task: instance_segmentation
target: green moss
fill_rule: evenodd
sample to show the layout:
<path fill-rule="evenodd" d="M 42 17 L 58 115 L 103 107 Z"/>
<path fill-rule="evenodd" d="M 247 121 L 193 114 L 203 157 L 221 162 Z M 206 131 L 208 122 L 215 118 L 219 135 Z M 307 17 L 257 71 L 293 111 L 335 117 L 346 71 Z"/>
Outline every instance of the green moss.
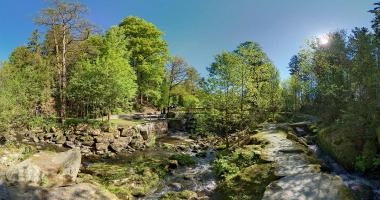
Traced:
<path fill-rule="evenodd" d="M 177 192 L 169 192 L 164 195 L 159 199 L 163 200 L 188 200 L 197 199 L 198 195 L 195 192 L 187 190 L 183 190 L 185 191 Z"/>
<path fill-rule="evenodd" d="M 270 183 L 278 178 L 274 174 L 274 167 L 270 164 L 256 164 L 242 169 L 237 175 L 232 178 L 228 179 L 223 179 L 218 186 L 217 191 L 221 193 L 224 199 L 237 199 L 242 200 L 246 199 L 253 200 L 260 200 L 264 194 L 266 186 Z"/>
<path fill-rule="evenodd" d="M 167 155 L 161 155 L 157 152 L 154 153 L 146 152 L 141 154 L 129 157 L 112 160 L 107 160 L 103 162 L 97 162 L 81 170 L 84 173 L 92 176 L 87 176 L 81 175 L 83 181 L 92 183 L 94 182 L 101 185 L 106 189 L 117 195 L 121 199 L 129 199 L 133 196 L 140 197 L 138 196 L 143 196 L 149 193 L 158 185 L 160 180 L 168 174 L 167 166 L 169 162 Z"/>
<path fill-rule="evenodd" d="M 179 165 L 182 166 L 188 166 L 196 164 L 196 160 L 190 155 L 189 154 L 179 153 L 180 154 L 175 154 L 171 156 L 170 157 L 169 159 L 173 160 L 177 160 Z"/>
<path fill-rule="evenodd" d="M 341 186 L 338 190 L 338 194 L 341 198 L 339 199 L 350 200 L 357 200 L 354 196 L 352 192 L 349 188 L 345 186 Z"/>
<path fill-rule="evenodd" d="M 351 169 L 355 169 L 356 158 L 361 155 L 361 151 L 357 147 L 355 143 L 356 140 L 353 140 L 347 137 L 347 132 L 352 130 L 347 130 L 340 127 L 331 127 L 325 128 L 320 130 L 317 135 L 318 143 L 323 150 L 327 152 L 335 159 L 346 168 Z"/>

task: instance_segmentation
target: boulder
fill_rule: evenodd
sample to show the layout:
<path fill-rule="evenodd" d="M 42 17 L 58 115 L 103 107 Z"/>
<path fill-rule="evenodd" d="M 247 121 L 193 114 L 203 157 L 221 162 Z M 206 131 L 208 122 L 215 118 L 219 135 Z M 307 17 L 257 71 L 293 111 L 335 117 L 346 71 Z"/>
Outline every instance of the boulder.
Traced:
<path fill-rule="evenodd" d="M 90 136 L 82 136 L 78 139 L 82 142 L 83 145 L 88 146 L 92 146 L 95 142 L 94 143 L 94 138 Z"/>
<path fill-rule="evenodd" d="M 74 142 L 76 139 L 76 135 L 72 134 L 69 134 L 66 136 L 68 141 Z"/>
<path fill-rule="evenodd" d="M 46 152 L 41 152 L 36 154 L 32 156 L 26 160 L 16 165 L 9 168 L 6 172 L 6 180 L 11 183 L 21 185 L 28 185 L 37 186 L 41 185 L 48 186 L 55 186 L 64 185 L 72 182 L 76 180 L 77 175 L 79 171 L 81 160 L 81 155 L 79 150 L 75 149 L 60 153 Z"/>
<path fill-rule="evenodd" d="M 79 200 L 89 200 L 87 199 L 96 200 L 117 200 L 118 198 L 113 194 L 94 185 L 87 183 L 79 183 L 81 184 L 70 185 L 72 186 L 54 188 L 50 189 L 43 195 L 45 200 L 74 200 L 72 199 Z"/>
<path fill-rule="evenodd" d="M 367 185 L 355 183 L 353 183 L 349 185 L 349 186 L 353 193 L 356 198 L 362 200 L 370 200 L 374 199 L 374 195 L 373 191 L 371 187 Z"/>
<path fill-rule="evenodd" d="M 53 127 L 50 127 L 49 131 L 50 133 L 54 133 L 58 130 L 56 128 L 52 126 Z"/>
<path fill-rule="evenodd" d="M 105 190 L 98 186 L 92 184 L 86 183 L 82 183 L 61 187 L 54 187 L 49 189 L 41 187 L 31 187 L 29 186 L 25 187 L 5 185 L 0 182 L 0 200 L 62 200 L 85 200 L 89 199 L 94 200 L 117 200 L 118 198 L 113 194 Z"/>
<path fill-rule="evenodd" d="M 120 136 L 123 137 L 130 137 L 137 133 L 139 131 L 137 130 L 133 127 L 128 127 L 130 128 L 124 129 L 121 133 L 120 131 Z"/>
<path fill-rule="evenodd" d="M 349 189 L 345 186 L 343 182 L 339 177 L 328 174 L 322 173 L 307 173 L 303 174 L 299 174 L 285 177 L 277 181 L 272 182 L 271 184 L 267 186 L 262 200 L 298 200 L 302 199 L 325 200 L 353 200 L 355 199 L 353 195 Z"/>
<path fill-rule="evenodd" d="M 55 133 L 54 132 L 52 141 L 58 144 L 64 144 L 66 140 L 66 138 L 63 133 L 64 132 L 59 131 Z"/>
<path fill-rule="evenodd" d="M 66 141 L 64 145 L 65 146 L 71 148 L 75 148 L 75 146 L 74 142 L 70 141 Z"/>
<path fill-rule="evenodd" d="M 98 129 L 90 129 L 89 131 L 88 129 L 88 134 L 91 136 L 99 136 L 101 133 L 102 132 Z"/>
<path fill-rule="evenodd" d="M 87 124 L 79 124 L 78 126 L 77 124 L 76 130 L 79 131 L 83 132 L 87 130 L 88 126 Z"/>
<path fill-rule="evenodd" d="M 150 131 L 149 130 L 149 126 L 147 125 L 143 125 L 145 126 L 137 126 L 137 127 L 140 131 L 140 133 L 144 140 L 148 140 L 149 139 L 149 135 Z"/>
<path fill-rule="evenodd" d="M 98 151 L 107 151 L 108 149 L 109 143 L 96 143 L 95 145 L 95 149 Z"/>
<path fill-rule="evenodd" d="M 111 133 L 102 133 L 104 134 L 95 137 L 95 141 L 98 143 L 109 143 L 113 142 L 115 138 L 114 139 L 114 135 Z"/>
<path fill-rule="evenodd" d="M 129 137 L 121 137 L 116 140 L 110 145 L 111 149 L 118 153 L 120 152 L 128 146 L 131 141 L 131 138 Z"/>

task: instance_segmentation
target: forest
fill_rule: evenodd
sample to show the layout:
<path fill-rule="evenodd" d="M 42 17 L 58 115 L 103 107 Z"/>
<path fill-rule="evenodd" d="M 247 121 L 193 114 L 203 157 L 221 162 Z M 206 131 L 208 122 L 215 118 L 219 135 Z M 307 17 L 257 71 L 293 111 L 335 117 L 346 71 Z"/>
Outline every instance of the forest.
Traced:
<path fill-rule="evenodd" d="M 163 32 L 154 24 L 136 16 L 128 16 L 104 32 L 87 19 L 88 10 L 85 5 L 64 0 L 52 0 L 33 19 L 38 29 L 31 32 L 26 44 L 15 48 L 7 60 L 0 64 L 0 159 L 0 185 L 0 199 L 230 199 L 323 199 L 295 185 L 316 177 L 322 182 L 333 180 L 338 192 L 328 191 L 320 186 L 309 186 L 317 193 L 326 193 L 326 199 L 380 199 L 380 80 L 380 3 L 375 3 L 372 9 L 372 27 L 358 27 L 351 30 L 337 30 L 320 37 L 309 38 L 297 54 L 290 58 L 288 68 L 290 76 L 285 80 L 281 79 L 279 71 L 259 43 L 245 40 L 230 51 L 221 50 L 207 68 L 208 76 L 203 76 L 181 56 L 171 55 Z M 49 165 L 32 156 L 39 155 L 54 160 L 54 155 L 45 152 L 54 152 L 68 159 L 54 176 L 43 170 Z M 349 180 L 328 165 L 335 161 L 349 175 Z M 42 175 L 38 178 L 34 169 L 22 169 L 23 164 L 36 165 Z M 78 155 L 65 155 L 68 149 L 79 149 L 79 164 L 74 161 Z M 34 193 L 15 186 L 33 183 Z M 154 131 L 158 123 L 167 128 L 166 132 Z M 65 171 L 67 166 L 78 168 L 76 173 Z M 275 190 L 271 185 L 275 183 L 282 189 Z M 144 128 L 151 123 L 155 128 Z M 75 184 L 66 184 L 73 179 Z M 188 175 L 192 169 L 196 174 Z"/>

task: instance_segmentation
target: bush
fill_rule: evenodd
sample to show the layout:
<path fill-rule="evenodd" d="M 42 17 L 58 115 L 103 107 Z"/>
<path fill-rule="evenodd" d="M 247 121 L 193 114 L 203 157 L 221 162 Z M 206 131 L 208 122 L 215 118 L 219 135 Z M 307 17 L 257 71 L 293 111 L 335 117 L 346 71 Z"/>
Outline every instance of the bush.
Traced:
<path fill-rule="evenodd" d="M 362 172 L 366 172 L 372 169 L 377 163 L 376 155 L 377 151 L 376 143 L 373 141 L 368 141 L 364 144 L 363 148 L 362 155 L 356 157 L 355 164 L 355 168 L 360 171 Z"/>
<path fill-rule="evenodd" d="M 222 177 L 220 178 L 228 179 L 233 177 L 239 173 L 239 169 L 237 165 L 236 164 L 231 162 L 226 158 L 218 158 L 220 159 L 216 159 L 213 164 L 213 168 L 217 176 Z"/>

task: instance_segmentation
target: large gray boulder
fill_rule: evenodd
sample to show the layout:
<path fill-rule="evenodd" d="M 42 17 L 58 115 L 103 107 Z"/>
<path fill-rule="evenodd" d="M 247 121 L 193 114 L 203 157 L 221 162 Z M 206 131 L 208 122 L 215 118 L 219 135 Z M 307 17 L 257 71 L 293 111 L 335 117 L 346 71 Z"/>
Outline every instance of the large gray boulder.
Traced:
<path fill-rule="evenodd" d="M 7 185 L 2 185 L 0 181 L 0 200 L 119 200 L 116 196 L 108 191 L 98 186 L 88 183 L 81 183 L 60 187 L 47 188 L 41 187 L 34 187 L 28 186 L 24 187 Z"/>
<path fill-rule="evenodd" d="M 80 183 L 78 184 L 65 187 L 61 187 L 50 189 L 45 193 L 43 195 L 42 193 L 43 199 L 50 200 L 90 200 L 88 199 L 95 200 L 117 200 L 118 198 L 113 194 L 94 185 L 87 183 Z"/>
<path fill-rule="evenodd" d="M 11 166 L 5 173 L 7 182 L 19 185 L 38 186 L 59 186 L 74 182 L 76 178 L 79 171 L 81 160 L 81 152 L 77 149 L 73 149 L 62 153 L 44 152 L 37 153 L 26 160 L 14 166 Z"/>
<path fill-rule="evenodd" d="M 349 188 L 345 186 L 343 182 L 339 177 L 328 174 L 322 173 L 306 173 L 302 174 L 287 176 L 277 181 L 273 182 L 269 185 L 267 187 L 262 200 L 355 200 Z"/>

